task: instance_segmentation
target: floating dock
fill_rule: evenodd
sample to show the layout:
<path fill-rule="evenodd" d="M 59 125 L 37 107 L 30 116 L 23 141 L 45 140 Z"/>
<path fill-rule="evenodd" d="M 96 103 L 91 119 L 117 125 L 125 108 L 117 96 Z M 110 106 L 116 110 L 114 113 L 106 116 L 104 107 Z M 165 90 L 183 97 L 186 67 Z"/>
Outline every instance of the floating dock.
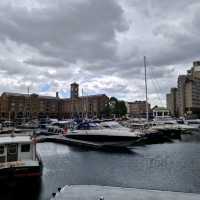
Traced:
<path fill-rule="evenodd" d="M 130 188 L 112 187 L 106 186 L 84 185 L 75 185 L 73 186 L 65 186 L 65 187 L 61 189 L 59 188 L 57 192 L 52 194 L 52 198 L 49 200 L 104 200 L 156 200 L 199 200 L 200 198 L 200 194 L 186 193 L 179 192 L 163 191 L 152 190 L 138 189 Z"/>
<path fill-rule="evenodd" d="M 61 144 L 65 144 L 74 146 L 87 147 L 97 149 L 120 149 L 127 149 L 127 147 L 122 145 L 124 144 L 122 143 L 121 142 L 122 146 L 121 145 L 120 147 L 120 143 L 108 142 L 93 142 L 80 140 L 68 138 L 62 135 L 53 135 L 51 136 L 40 136 L 36 138 L 37 143 L 46 142 L 52 142 Z M 132 143 L 134 142 L 129 142 Z M 119 145 L 117 145 L 118 143 Z"/>

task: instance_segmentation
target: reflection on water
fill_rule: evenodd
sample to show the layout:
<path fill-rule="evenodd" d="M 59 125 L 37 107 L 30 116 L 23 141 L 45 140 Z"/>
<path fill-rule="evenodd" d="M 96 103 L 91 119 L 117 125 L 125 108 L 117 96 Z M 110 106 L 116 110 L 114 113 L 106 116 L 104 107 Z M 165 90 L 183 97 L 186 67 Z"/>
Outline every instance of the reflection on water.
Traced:
<path fill-rule="evenodd" d="M 41 156 L 44 164 L 43 176 L 41 181 L 41 185 L 37 184 L 26 184 L 25 188 L 20 185 L 15 186 L 8 190 L 8 188 L 0 194 L 0 199 L 16 199 L 17 194 L 22 199 L 46 200 L 50 198 L 52 193 L 57 191 L 57 188 L 65 185 L 86 184 L 116 186 L 140 188 L 164 190 L 188 192 L 200 193 L 200 146 L 198 140 L 194 139 L 199 136 L 198 135 L 184 137 L 182 141 L 177 141 L 174 143 L 150 145 L 139 147 L 135 147 L 128 152 L 106 152 L 83 149 L 50 143 L 37 144 L 37 149 Z"/>
<path fill-rule="evenodd" d="M 30 181 L 21 181 L 3 184 L 0 186 L 1 190 L 0 197 L 1 200 L 18 200 L 16 199 L 25 200 L 35 200 L 40 199 L 41 190 L 42 188 L 41 184 L 41 180 L 34 181 Z"/>

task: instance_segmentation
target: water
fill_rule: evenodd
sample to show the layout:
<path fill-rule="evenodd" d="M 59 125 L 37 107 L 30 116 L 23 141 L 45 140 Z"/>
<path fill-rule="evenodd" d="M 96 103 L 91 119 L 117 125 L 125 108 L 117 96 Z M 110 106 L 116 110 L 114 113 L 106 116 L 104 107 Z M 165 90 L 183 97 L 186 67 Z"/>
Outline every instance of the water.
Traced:
<path fill-rule="evenodd" d="M 9 187 L 1 190 L 0 199 L 4 199 L 7 200 L 20 198 L 38 200 L 46 200 L 50 198 L 52 193 L 57 191 L 57 188 L 65 185 L 78 184 L 83 184 L 102 185 L 141 188 L 174 191 L 200 193 L 200 143 L 199 136 L 185 136 L 181 142 L 177 141 L 174 143 L 150 145 L 132 148 L 130 152 L 120 152 L 116 153 L 86 150 L 50 143 L 37 144 L 37 149 L 43 160 L 44 166 L 43 175 L 40 186 L 28 184 L 25 187 L 20 185 Z"/>

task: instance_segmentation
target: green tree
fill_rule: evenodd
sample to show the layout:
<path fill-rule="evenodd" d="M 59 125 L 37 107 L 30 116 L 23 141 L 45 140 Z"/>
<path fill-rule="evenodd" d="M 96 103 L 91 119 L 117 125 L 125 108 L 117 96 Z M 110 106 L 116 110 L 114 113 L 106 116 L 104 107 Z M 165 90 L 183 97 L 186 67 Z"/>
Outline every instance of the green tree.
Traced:
<path fill-rule="evenodd" d="M 124 101 L 118 101 L 118 112 L 120 117 L 125 116 L 127 113 L 127 108 Z"/>
<path fill-rule="evenodd" d="M 107 118 L 111 117 L 111 109 L 109 104 L 108 102 L 105 106 L 104 110 L 102 112 L 102 116 Z"/>
<path fill-rule="evenodd" d="M 111 114 L 117 117 L 121 117 L 127 114 L 127 109 L 124 101 L 120 101 L 116 99 L 118 98 L 112 97 L 110 99 L 110 104 L 109 102 L 110 106 Z"/>

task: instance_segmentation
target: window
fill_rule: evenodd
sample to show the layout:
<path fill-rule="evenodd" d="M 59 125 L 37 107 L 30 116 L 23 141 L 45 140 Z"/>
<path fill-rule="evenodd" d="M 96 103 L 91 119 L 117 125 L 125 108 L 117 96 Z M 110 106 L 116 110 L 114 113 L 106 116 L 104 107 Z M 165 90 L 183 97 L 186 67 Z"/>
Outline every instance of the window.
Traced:
<path fill-rule="evenodd" d="M 4 154 L 4 146 L 0 146 L 0 154 Z"/>
<path fill-rule="evenodd" d="M 8 154 L 16 154 L 17 152 L 17 144 L 9 144 L 7 148 Z"/>
<path fill-rule="evenodd" d="M 22 145 L 21 146 L 21 152 L 30 152 L 30 144 L 24 144 Z"/>

